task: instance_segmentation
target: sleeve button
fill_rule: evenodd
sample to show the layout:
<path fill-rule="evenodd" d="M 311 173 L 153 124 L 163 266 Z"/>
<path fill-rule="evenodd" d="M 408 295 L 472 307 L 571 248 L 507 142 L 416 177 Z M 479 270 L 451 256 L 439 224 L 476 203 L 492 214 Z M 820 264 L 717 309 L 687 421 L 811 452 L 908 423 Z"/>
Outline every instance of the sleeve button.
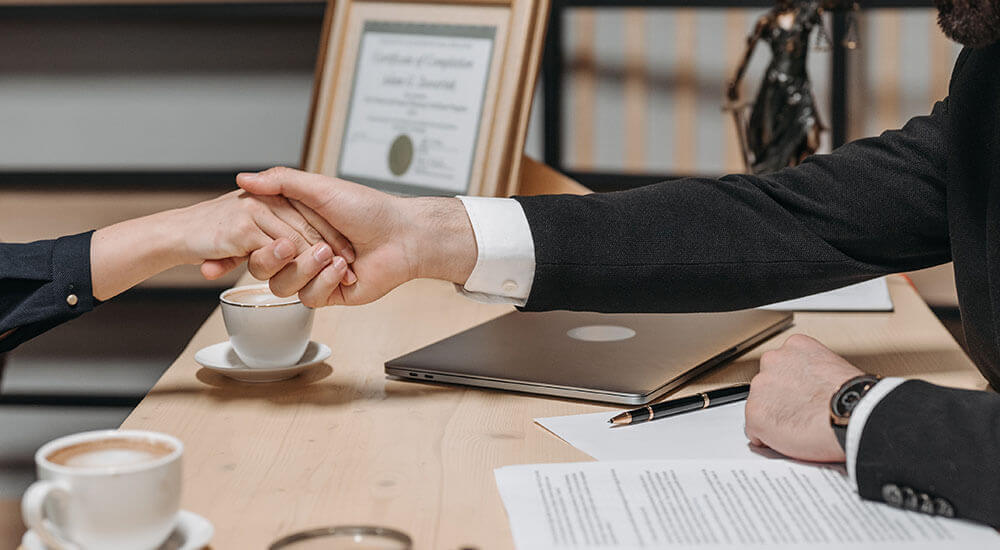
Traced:
<path fill-rule="evenodd" d="M 885 502 L 896 507 L 901 507 L 903 499 L 901 490 L 897 484 L 885 484 L 882 488 L 882 497 Z"/>
<path fill-rule="evenodd" d="M 923 513 L 933 515 L 935 512 L 935 507 L 933 501 L 929 495 L 925 493 L 920 493 L 919 498 L 919 511 Z"/>
<path fill-rule="evenodd" d="M 77 295 L 75 294 L 69 294 L 66 298 L 66 302 L 69 306 L 74 307 L 78 304 L 79 300 Z"/>
<path fill-rule="evenodd" d="M 950 502 L 942 498 L 937 498 L 933 501 L 934 503 L 935 513 L 940 516 L 948 518 L 952 518 L 955 517 L 954 509 Z"/>
<path fill-rule="evenodd" d="M 518 285 L 515 281 L 511 280 L 505 280 L 502 285 L 502 289 L 506 292 L 513 292 L 518 289 Z"/>

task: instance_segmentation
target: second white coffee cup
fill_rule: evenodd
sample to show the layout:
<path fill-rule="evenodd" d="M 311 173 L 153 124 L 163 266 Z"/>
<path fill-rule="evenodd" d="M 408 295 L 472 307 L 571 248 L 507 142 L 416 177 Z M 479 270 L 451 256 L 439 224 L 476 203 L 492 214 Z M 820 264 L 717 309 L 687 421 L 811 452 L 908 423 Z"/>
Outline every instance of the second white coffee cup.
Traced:
<path fill-rule="evenodd" d="M 301 359 L 309 343 L 314 317 L 314 310 L 306 307 L 296 298 L 280 298 L 271 293 L 266 283 L 237 287 L 224 291 L 220 296 L 223 317 L 232 347 L 245 365 L 252 368 L 276 368 L 294 365 Z"/>
<path fill-rule="evenodd" d="M 53 550 L 152 550 L 164 542 L 175 527 L 180 506 L 182 442 L 172 436 L 155 432 L 127 430 L 103 430 L 72 435 L 57 439 L 42 446 L 35 455 L 39 480 L 31 485 L 21 501 L 25 524 Z"/>

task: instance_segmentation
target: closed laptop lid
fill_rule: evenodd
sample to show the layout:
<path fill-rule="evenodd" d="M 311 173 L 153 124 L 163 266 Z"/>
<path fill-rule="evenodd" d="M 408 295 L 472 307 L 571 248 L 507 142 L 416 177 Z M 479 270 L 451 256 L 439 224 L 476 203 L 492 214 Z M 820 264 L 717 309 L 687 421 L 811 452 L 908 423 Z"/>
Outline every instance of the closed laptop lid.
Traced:
<path fill-rule="evenodd" d="M 509 381 L 527 386 L 521 391 L 531 391 L 530 386 L 562 387 L 602 393 L 647 395 L 715 358 L 728 354 L 727 358 L 745 350 L 743 346 L 790 324 L 791 314 L 783 312 L 748 310 L 736 312 L 687 314 L 608 314 L 560 311 L 539 313 L 513 312 L 386 363 L 386 371 L 399 376 L 422 374 L 456 375 L 472 379 Z"/>

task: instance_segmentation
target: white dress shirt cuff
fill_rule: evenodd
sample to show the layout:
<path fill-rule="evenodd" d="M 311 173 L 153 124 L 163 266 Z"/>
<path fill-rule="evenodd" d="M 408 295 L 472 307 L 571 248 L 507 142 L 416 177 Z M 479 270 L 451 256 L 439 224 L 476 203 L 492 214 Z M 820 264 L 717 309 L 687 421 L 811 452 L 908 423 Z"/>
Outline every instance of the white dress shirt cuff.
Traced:
<path fill-rule="evenodd" d="M 883 379 L 874 385 L 861 400 L 852 412 L 848 425 L 845 446 L 846 464 L 849 477 L 857 487 L 856 469 L 858 448 L 868 418 L 878 403 L 893 390 L 907 380 L 903 378 L 890 377 Z"/>
<path fill-rule="evenodd" d="M 475 300 L 488 303 L 506 303 L 523 306 L 530 294 L 535 268 L 534 246 L 529 225 L 520 203 L 513 199 L 460 196 L 473 228 L 478 249 L 477 262 L 464 287 L 458 287 L 459 292 Z"/>

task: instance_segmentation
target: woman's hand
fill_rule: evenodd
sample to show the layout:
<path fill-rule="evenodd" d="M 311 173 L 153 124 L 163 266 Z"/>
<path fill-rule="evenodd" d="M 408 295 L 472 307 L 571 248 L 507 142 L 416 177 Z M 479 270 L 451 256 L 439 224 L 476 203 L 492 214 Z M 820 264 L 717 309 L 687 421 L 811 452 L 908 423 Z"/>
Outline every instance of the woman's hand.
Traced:
<path fill-rule="evenodd" d="M 280 269 L 295 257 L 313 248 L 319 257 L 339 256 L 351 263 L 354 259 L 354 252 L 349 242 L 327 223 L 302 205 L 294 204 L 281 196 L 255 196 L 242 191 L 235 191 L 217 198 L 171 212 L 171 224 L 180 238 L 175 248 L 181 255 L 177 263 L 202 264 L 202 274 L 210 280 L 221 277 L 252 256 L 257 264 Z M 353 284 L 350 276 L 343 281 L 348 284 Z"/>
<path fill-rule="evenodd" d="M 301 205 L 295 205 L 281 197 L 257 197 L 242 191 L 235 191 L 212 200 L 119 223 L 96 231 L 91 241 L 91 270 L 93 294 L 98 300 L 106 300 L 167 269 L 182 264 L 202 264 L 202 274 L 211 280 L 220 277 L 250 257 L 255 263 L 276 271 L 298 261 L 295 256 L 305 254 L 325 266 L 337 263 L 344 284 L 353 284 L 356 280 L 345 260 L 353 261 L 354 252 L 349 242 L 328 224 L 315 221 L 319 217 Z"/>

